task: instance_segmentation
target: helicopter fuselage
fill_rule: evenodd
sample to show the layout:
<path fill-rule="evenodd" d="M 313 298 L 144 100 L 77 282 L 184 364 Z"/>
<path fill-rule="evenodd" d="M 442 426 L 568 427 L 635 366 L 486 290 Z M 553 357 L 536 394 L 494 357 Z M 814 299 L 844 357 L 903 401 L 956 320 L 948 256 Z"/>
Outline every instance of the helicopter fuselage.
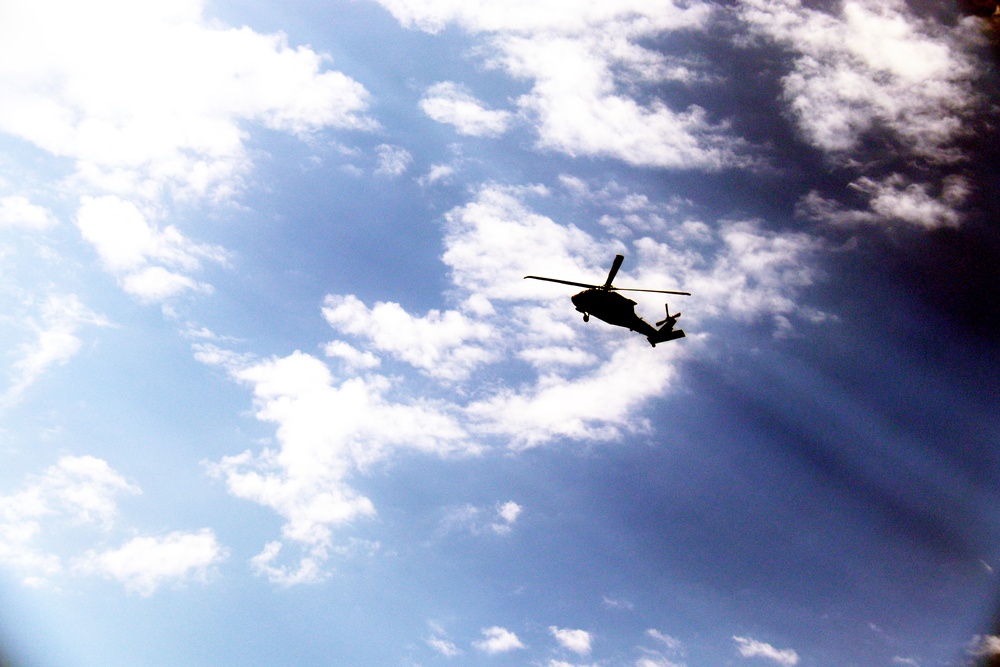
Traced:
<path fill-rule="evenodd" d="M 572 296 L 571 299 L 577 310 L 583 314 L 584 322 L 588 321 L 591 315 L 609 324 L 626 328 L 643 334 L 653 347 L 658 343 L 685 337 L 684 331 L 674 327 L 680 314 L 670 315 L 668 305 L 664 304 L 667 311 L 665 319 L 657 323 L 658 329 L 653 327 L 635 313 L 636 302 L 621 295 L 620 291 L 654 292 L 668 294 L 691 295 L 687 292 L 669 290 L 630 288 L 619 288 L 611 285 L 625 257 L 619 254 L 615 258 L 605 283 L 601 285 L 554 278 L 530 275 L 524 278 L 589 288 Z"/>
<path fill-rule="evenodd" d="M 616 292 L 601 288 L 591 288 L 575 294 L 571 299 L 577 310 L 587 316 L 592 316 L 612 325 L 624 327 L 647 336 L 655 335 L 658 331 L 634 312 L 636 302 Z"/>

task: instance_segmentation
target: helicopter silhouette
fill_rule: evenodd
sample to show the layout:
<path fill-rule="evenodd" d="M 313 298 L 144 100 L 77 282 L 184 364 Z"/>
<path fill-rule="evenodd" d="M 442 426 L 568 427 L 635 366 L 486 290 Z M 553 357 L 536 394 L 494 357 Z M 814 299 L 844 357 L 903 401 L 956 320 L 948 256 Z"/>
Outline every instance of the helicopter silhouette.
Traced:
<path fill-rule="evenodd" d="M 689 292 L 678 291 L 614 287 L 612 283 L 625 257 L 619 254 L 615 258 L 607 279 L 603 285 L 598 285 L 530 275 L 523 278 L 546 281 L 589 288 L 574 295 L 571 299 L 577 310 L 582 313 L 584 322 L 589 321 L 591 315 L 612 325 L 624 327 L 646 336 L 651 345 L 684 337 L 685 331 L 673 328 L 681 314 L 680 311 L 672 316 L 669 312 L 669 306 L 665 303 L 667 318 L 656 323 L 656 329 L 635 313 L 634 309 L 636 302 L 618 293 L 622 291 L 650 292 L 691 296 Z"/>

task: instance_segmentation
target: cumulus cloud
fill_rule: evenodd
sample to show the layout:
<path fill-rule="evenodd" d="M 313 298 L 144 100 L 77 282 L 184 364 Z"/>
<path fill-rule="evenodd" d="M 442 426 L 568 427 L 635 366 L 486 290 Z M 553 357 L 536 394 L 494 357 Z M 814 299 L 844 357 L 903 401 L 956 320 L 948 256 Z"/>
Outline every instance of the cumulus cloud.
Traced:
<path fill-rule="evenodd" d="M 587 631 L 576 629 L 559 628 L 555 626 L 550 626 L 549 629 L 557 641 L 562 647 L 579 655 L 583 656 L 588 655 L 591 651 L 591 645 L 592 637 Z"/>
<path fill-rule="evenodd" d="M 7 228 L 21 228 L 31 230 L 43 230 L 55 226 L 58 222 L 53 214 L 46 208 L 33 204 L 25 197 L 16 195 L 0 197 L 0 229 Z"/>
<path fill-rule="evenodd" d="M 443 313 L 433 309 L 425 317 L 413 317 L 396 303 L 377 303 L 370 309 L 354 296 L 330 296 L 324 300 L 323 314 L 328 323 L 338 331 L 368 340 L 372 348 L 406 362 L 432 376 L 453 380 L 464 379 L 476 366 L 496 357 L 485 345 L 495 334 L 490 327 L 457 311 L 450 310 Z"/>
<path fill-rule="evenodd" d="M 257 418 L 276 427 L 276 444 L 234 455 L 209 465 L 235 495 L 271 508 L 285 519 L 281 540 L 271 541 L 254 561 L 255 570 L 276 582 L 297 583 L 321 580 L 335 527 L 375 514 L 374 504 L 356 489 L 360 474 L 404 451 L 441 455 L 479 452 L 493 446 L 518 450 L 565 439 L 600 441 L 651 428 L 640 412 L 649 399 L 663 395 L 677 375 L 677 364 L 699 343 L 692 333 L 685 345 L 650 347 L 646 341 L 602 325 L 582 325 L 567 298 L 575 290 L 522 278 L 537 273 L 602 282 L 615 252 L 629 251 L 631 261 L 620 273 L 622 284 L 662 285 L 695 291 L 700 297 L 684 312 L 693 324 L 721 317 L 749 320 L 776 316 L 789 325 L 798 311 L 794 296 L 813 279 L 806 260 L 816 244 L 806 235 L 766 232 L 752 221 L 723 221 L 702 231 L 706 239 L 693 250 L 679 242 L 663 243 L 644 236 L 633 241 L 630 251 L 618 240 L 600 240 L 576 227 L 562 226 L 530 209 L 530 198 L 549 196 L 546 188 L 485 185 L 469 203 L 447 212 L 443 261 L 450 271 L 452 309 L 413 315 L 397 303 L 383 302 L 369 306 L 354 295 L 328 295 L 321 311 L 337 337 L 323 348 L 349 376 L 340 378 L 319 358 L 300 352 L 263 361 L 205 344 L 196 345 L 198 359 L 225 367 L 234 379 L 253 388 Z M 507 534 L 520 516 L 521 506 L 511 500 L 490 509 L 468 505 L 450 513 L 443 528 Z M 636 295 L 640 313 L 662 313 L 663 300 Z M 289 541 L 303 551 L 298 565 L 281 565 Z M 634 210 L 659 210 L 637 196 L 622 196 Z M 500 365 L 513 359 L 524 361 L 515 377 Z M 491 372 L 489 385 L 476 381 L 477 374 Z"/>
<path fill-rule="evenodd" d="M 145 597 L 151 596 L 165 581 L 184 581 L 190 579 L 205 582 L 209 575 L 211 567 L 226 559 L 228 553 L 218 542 L 213 531 L 206 528 L 197 532 L 189 533 L 177 531 L 161 537 L 135 537 L 119 548 L 100 551 L 90 550 L 78 560 L 75 566 L 80 573 L 98 575 L 120 581 L 126 589 Z"/>
<path fill-rule="evenodd" d="M 961 207 L 970 195 L 970 186 L 962 176 L 947 176 L 938 188 L 926 183 L 913 183 L 900 174 L 893 174 L 880 180 L 862 177 L 851 183 L 850 188 L 868 197 L 868 210 L 847 209 L 835 200 L 822 197 L 818 192 L 812 191 L 797 204 L 796 212 L 799 216 L 840 226 L 855 226 L 863 224 L 881 224 L 900 222 L 928 229 L 959 226 L 962 219 Z"/>
<path fill-rule="evenodd" d="M 379 0 L 402 25 L 434 33 L 453 23 L 473 34 L 483 36 L 496 53 L 489 63 L 502 68 L 514 78 L 532 80 L 532 90 L 515 101 L 521 112 L 533 121 L 539 135 L 538 147 L 572 155 L 607 156 L 640 166 L 711 169 L 747 163 L 741 141 L 730 136 L 724 123 L 712 121 L 704 109 L 694 105 L 682 110 L 672 109 L 658 97 L 645 104 L 629 94 L 631 89 L 672 80 L 690 82 L 701 78 L 691 70 L 693 62 L 671 60 L 642 43 L 675 31 L 705 29 L 713 9 L 705 2 L 676 3 L 671 0 L 563 3 L 558 0 L 522 0 L 499 7 L 485 0 L 460 3 L 447 0 Z M 432 96 L 431 112 L 460 127 L 458 120 L 483 119 L 483 107 L 447 82 L 446 94 Z"/>
<path fill-rule="evenodd" d="M 64 456 L 38 476 L 31 476 L 20 491 L 0 497 L 0 563 L 21 573 L 25 585 L 53 586 L 60 575 L 98 576 L 119 581 L 130 591 L 147 597 L 167 581 L 205 581 L 213 566 L 226 558 L 227 554 L 211 530 L 206 528 L 196 532 L 173 532 L 162 537 L 135 536 L 118 548 L 90 549 L 76 555 L 66 553 L 70 547 L 60 545 L 60 535 L 70 529 L 77 535 L 86 535 L 86 529 L 98 531 L 102 544 L 119 522 L 118 497 L 142 493 L 141 489 L 112 468 L 106 461 L 92 456 Z"/>
<path fill-rule="evenodd" d="M 0 29 L 0 83 L 5 102 L 0 112 L 0 130 L 74 162 L 78 181 L 89 187 L 127 197 L 157 198 L 165 188 L 194 197 L 207 194 L 223 197 L 238 187 L 238 176 L 248 167 L 244 123 L 257 122 L 273 129 L 303 134 L 325 127 L 368 129 L 375 124 L 364 115 L 369 95 L 361 85 L 341 73 L 326 68 L 326 57 L 305 47 L 290 47 L 282 34 L 263 35 L 246 28 L 227 28 L 203 18 L 203 1 L 126 3 L 119 0 L 101 0 L 84 6 L 59 0 L 40 0 L 6 13 Z"/>
<path fill-rule="evenodd" d="M 222 249 L 191 241 L 174 226 L 159 224 L 168 217 L 174 201 L 224 200 L 243 190 L 243 178 L 252 165 L 248 129 L 258 126 L 303 137 L 324 129 L 372 130 L 378 126 L 366 113 L 370 96 L 361 84 L 331 68 L 330 58 L 307 47 L 290 46 L 284 34 L 260 34 L 247 27 L 231 29 L 204 15 L 204 0 L 154 0 L 137 4 L 114 0 L 97 0 L 84 7 L 65 0 L 39 0 L 5 12 L 0 27 L 0 88 L 5 102 L 0 110 L 0 133 L 33 146 L 65 166 L 59 177 L 47 172 L 37 180 L 50 183 L 51 195 L 80 197 L 76 221 L 81 233 L 125 291 L 145 302 L 161 302 L 186 293 L 212 291 L 193 274 L 203 261 L 224 262 Z M 17 195 L 0 197 L 0 228 L 46 229 L 56 223 L 52 213 Z"/>
<path fill-rule="evenodd" d="M 448 182 L 455 173 L 455 168 L 449 165 L 441 164 L 434 164 L 430 169 L 426 175 L 417 180 L 422 185 L 428 185 L 440 182 Z"/>
<path fill-rule="evenodd" d="M 485 639 L 473 642 L 473 646 L 477 649 L 487 654 L 492 655 L 509 652 L 514 650 L 527 648 L 513 632 L 498 626 L 483 629 L 482 633 Z"/>
<path fill-rule="evenodd" d="M 86 308 L 75 294 L 59 295 L 52 294 L 41 306 L 39 319 L 30 318 L 28 324 L 34 331 L 34 340 L 18 347 L 17 358 L 12 365 L 12 381 L 9 387 L 0 397 L 0 407 L 16 402 L 29 387 L 50 368 L 64 364 L 81 350 L 82 342 L 76 332 L 85 325 L 105 326 L 109 324 L 107 320 Z"/>
<path fill-rule="evenodd" d="M 489 109 L 473 96 L 462 86 L 453 82 L 446 81 L 435 84 L 427 89 L 419 104 L 424 113 L 437 122 L 453 125 L 458 133 L 469 136 L 481 136 L 494 137 L 505 133 L 512 115 L 509 111 Z"/>
<path fill-rule="evenodd" d="M 209 465 L 210 473 L 225 480 L 231 494 L 270 507 L 286 520 L 281 536 L 302 548 L 304 554 L 295 568 L 275 564 L 283 543 L 273 540 L 254 560 L 255 569 L 273 581 L 288 584 L 318 581 L 323 578 L 322 566 L 332 550 L 332 528 L 375 513 L 372 502 L 349 486 L 350 477 L 404 449 L 443 455 L 476 451 L 466 440 L 466 433 L 447 407 L 424 401 L 392 402 L 390 379 L 378 376 L 337 379 L 320 359 L 298 351 L 284 358 L 253 360 L 215 351 L 211 346 L 200 346 L 201 361 L 224 365 L 235 379 L 253 388 L 257 419 L 277 425 L 278 450 L 268 448 L 257 454 L 247 451 Z"/>
<path fill-rule="evenodd" d="M 518 449 L 534 447 L 558 438 L 585 440 L 611 440 L 628 431 L 645 430 L 648 426 L 644 419 L 632 420 L 637 405 L 662 393 L 676 373 L 675 362 L 679 348 L 667 348 L 656 356 L 643 354 L 649 343 L 629 339 L 603 363 L 583 376 L 562 376 L 546 374 L 531 388 L 504 389 L 492 397 L 470 403 L 466 412 L 479 432 L 509 438 L 510 447 Z"/>
<path fill-rule="evenodd" d="M 220 247 L 193 243 L 171 225 L 158 230 L 136 204 L 112 195 L 98 197 L 84 197 L 78 211 L 76 223 L 84 239 L 94 247 L 106 269 L 117 275 L 124 290 L 144 301 L 162 301 L 186 291 L 210 291 L 210 286 L 199 283 L 184 273 L 200 269 L 202 259 L 224 264 L 228 254 Z"/>
<path fill-rule="evenodd" d="M 792 667 L 799 663 L 799 655 L 792 649 L 784 649 L 780 650 L 767 643 L 761 642 L 748 637 L 733 636 L 733 640 L 737 643 L 737 649 L 742 657 L 749 658 L 757 657 L 766 659 L 788 667 Z"/>
<path fill-rule="evenodd" d="M 822 150 L 837 165 L 851 169 L 874 170 L 880 163 L 870 160 L 872 143 L 882 146 L 878 155 L 901 158 L 922 168 L 924 183 L 913 183 L 900 174 L 858 177 L 850 186 L 868 200 L 868 209 L 856 210 L 814 191 L 801 200 L 797 211 L 806 217 L 842 225 L 902 222 L 926 229 L 959 226 L 963 217 L 961 209 L 970 191 L 965 178 L 949 171 L 967 157 L 960 141 L 971 133 L 974 115 L 983 105 L 975 83 L 983 70 L 970 50 L 972 24 L 960 23 L 953 28 L 915 15 L 903 0 L 849 0 L 825 10 L 809 8 L 797 0 L 747 0 L 740 5 L 739 14 L 756 35 L 777 43 L 796 55 L 791 71 L 782 79 L 783 98 L 805 141 Z"/>
<path fill-rule="evenodd" d="M 89 456 L 64 456 L 40 475 L 29 478 L 29 482 L 22 490 L 7 496 L 0 496 L 0 561 L 22 572 L 26 580 L 38 585 L 63 572 L 62 557 L 36 546 L 47 528 L 64 523 L 71 525 L 91 525 L 106 531 L 113 525 L 118 513 L 116 498 L 121 494 L 140 493 L 139 489 L 114 470 L 103 460 Z"/>
<path fill-rule="evenodd" d="M 746 0 L 740 4 L 740 15 L 757 33 L 778 42 L 797 54 L 793 69 L 783 80 L 784 97 L 809 143 L 833 154 L 842 154 L 856 148 L 864 137 L 887 128 L 904 149 L 931 161 L 950 162 L 961 155 L 952 143 L 966 132 L 964 119 L 977 103 L 971 82 L 975 75 L 975 64 L 962 48 L 960 37 L 911 13 L 902 0 L 853 0 L 842 3 L 835 14 L 807 7 L 796 0 Z"/>
<path fill-rule="evenodd" d="M 508 501 L 498 507 L 496 514 L 498 519 L 491 524 L 491 529 L 498 534 L 504 535 L 509 533 L 524 509 L 522 506 L 513 501 Z"/>

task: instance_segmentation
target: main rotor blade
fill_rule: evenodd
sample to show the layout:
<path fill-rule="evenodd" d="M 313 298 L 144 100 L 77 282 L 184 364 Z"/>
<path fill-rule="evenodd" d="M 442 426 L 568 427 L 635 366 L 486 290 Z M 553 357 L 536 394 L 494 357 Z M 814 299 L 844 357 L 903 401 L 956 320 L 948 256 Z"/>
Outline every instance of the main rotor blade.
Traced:
<path fill-rule="evenodd" d="M 605 289 L 610 289 L 614 278 L 619 270 L 625 257 L 619 254 L 615 256 L 614 262 L 604 285 Z"/>
<path fill-rule="evenodd" d="M 529 275 L 524 277 L 524 279 L 533 279 L 558 283 L 589 288 L 595 288 L 602 287 L 598 285 L 588 284 L 577 282 L 558 279 L 549 278 Z"/>
<path fill-rule="evenodd" d="M 651 292 L 656 293 L 660 293 L 691 296 L 691 293 L 682 291 L 661 290 L 651 289 L 625 288 L 611 287 L 610 289 L 617 291 Z"/>

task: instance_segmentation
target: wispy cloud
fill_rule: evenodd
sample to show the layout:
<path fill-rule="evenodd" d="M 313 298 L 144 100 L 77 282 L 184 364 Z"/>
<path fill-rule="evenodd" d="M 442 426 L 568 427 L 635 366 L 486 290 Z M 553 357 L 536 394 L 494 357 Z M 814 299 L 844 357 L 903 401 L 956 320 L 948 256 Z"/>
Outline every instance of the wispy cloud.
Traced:
<path fill-rule="evenodd" d="M 480 535 L 484 533 L 491 533 L 502 536 L 509 535 L 524 509 L 521 505 L 513 501 L 508 501 L 491 508 L 483 508 L 468 504 L 450 509 L 440 523 L 440 533 L 445 534 L 455 531 L 467 531 L 475 535 Z"/>
<path fill-rule="evenodd" d="M 34 340 L 20 346 L 17 352 L 17 358 L 12 365 L 12 380 L 10 386 L 0 397 L 0 408 L 18 401 L 25 391 L 52 367 L 64 364 L 78 353 L 83 343 L 77 334 L 78 330 L 85 325 L 108 326 L 109 322 L 103 317 L 94 313 L 84 306 L 75 294 L 59 295 L 52 294 L 41 306 L 38 319 L 32 318 L 29 323 L 34 332 Z"/>
<path fill-rule="evenodd" d="M 740 655 L 746 658 L 753 658 L 757 657 L 766 659 L 788 667 L 792 667 L 799 663 L 799 657 L 796 651 L 792 649 L 778 649 L 767 643 L 758 641 L 748 637 L 744 637 L 734 636 L 733 639 L 736 643 Z"/>
<path fill-rule="evenodd" d="M 429 646 L 442 655 L 448 658 L 455 657 L 462 654 L 462 652 L 453 642 L 437 637 L 432 637 L 426 640 L 426 641 Z"/>
<path fill-rule="evenodd" d="M 458 133 L 463 135 L 493 137 L 504 134 L 513 116 L 509 111 L 490 109 L 470 94 L 462 85 L 446 81 L 435 84 L 427 89 L 419 104 L 420 108 L 431 118 L 438 122 L 453 125 Z"/>
<path fill-rule="evenodd" d="M 378 159 L 378 165 L 375 171 L 376 174 L 394 177 L 398 176 L 406 172 L 413 160 L 412 155 L 405 149 L 401 147 L 386 144 L 382 144 L 376 147 L 376 152 Z"/>

